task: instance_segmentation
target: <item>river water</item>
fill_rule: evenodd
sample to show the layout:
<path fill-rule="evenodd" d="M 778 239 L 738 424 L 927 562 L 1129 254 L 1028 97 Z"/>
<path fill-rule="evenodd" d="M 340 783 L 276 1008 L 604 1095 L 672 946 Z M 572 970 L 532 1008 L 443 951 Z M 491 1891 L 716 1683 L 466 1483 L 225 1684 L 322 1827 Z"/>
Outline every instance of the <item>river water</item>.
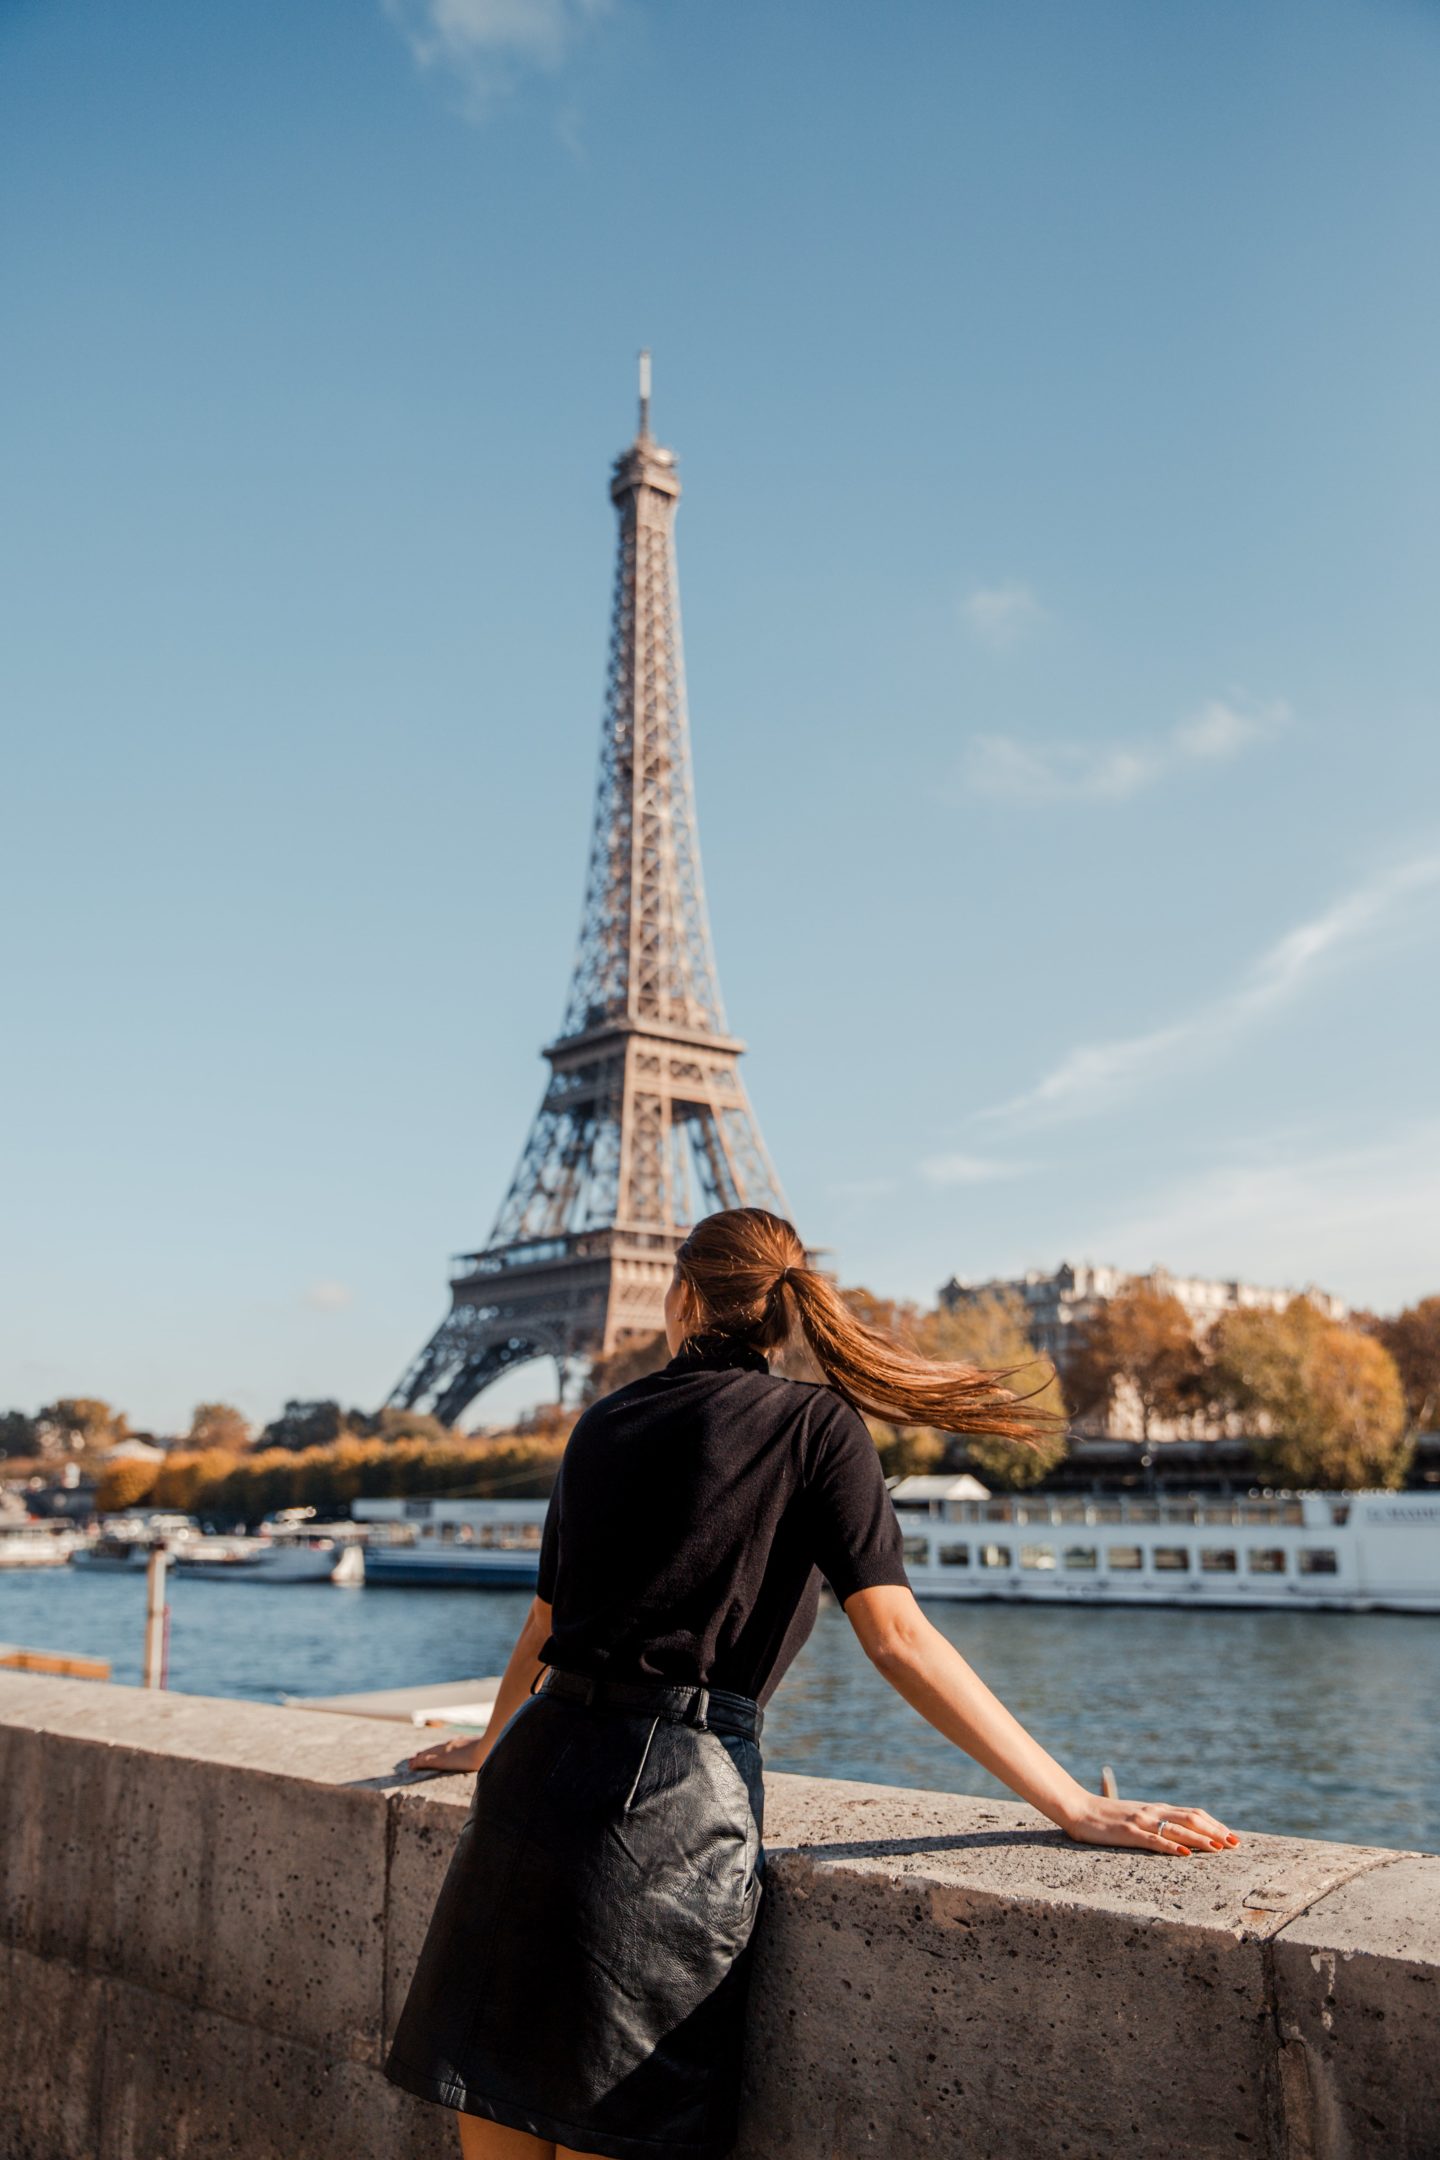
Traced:
<path fill-rule="evenodd" d="M 1236 1827 L 1405 1848 L 1440 1849 L 1440 1617 L 930 1604 L 926 1610 L 1044 1745 L 1091 1785 L 1109 1762 L 1127 1795 L 1208 1807 Z M 482 1677 L 500 1671 L 528 1603 L 525 1592 L 246 1585 L 171 1579 L 170 1685 L 180 1691 L 263 1700 Z M 921 1722 L 865 1661 L 842 1614 L 826 1603 L 813 1636 L 768 1709 L 764 1748 L 769 1768 L 979 1794 L 1001 1791 L 985 1773 Z M 143 1633 L 144 1575 L 88 1575 L 65 1568 L 0 1574 L 0 1641 L 111 1657 L 116 1680 L 138 1680 Z"/>

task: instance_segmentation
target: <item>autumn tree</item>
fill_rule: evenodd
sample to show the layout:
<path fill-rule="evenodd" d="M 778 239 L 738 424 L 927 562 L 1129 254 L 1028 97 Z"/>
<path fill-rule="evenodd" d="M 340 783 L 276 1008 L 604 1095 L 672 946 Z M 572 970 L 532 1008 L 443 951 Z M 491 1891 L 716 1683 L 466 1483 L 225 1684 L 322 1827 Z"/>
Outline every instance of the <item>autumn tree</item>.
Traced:
<path fill-rule="evenodd" d="M 584 1389 L 584 1401 L 587 1405 L 631 1382 L 661 1370 L 669 1360 L 670 1355 L 664 1331 L 619 1344 L 613 1351 L 592 1360 Z"/>
<path fill-rule="evenodd" d="M 1137 1278 L 1101 1304 L 1078 1330 L 1075 1346 L 1065 1361 L 1065 1387 L 1076 1412 L 1110 1412 L 1123 1391 L 1129 1390 L 1139 1407 L 1142 1440 L 1148 1440 L 1153 1419 L 1179 1416 L 1202 1407 L 1207 1399 L 1207 1367 L 1190 1319 L 1179 1299 Z"/>
<path fill-rule="evenodd" d="M 1440 1296 L 1431 1295 L 1392 1317 L 1356 1316 L 1356 1323 L 1381 1343 L 1395 1363 L 1403 1386 L 1409 1423 L 1413 1432 L 1429 1431 L 1440 1417 Z"/>
<path fill-rule="evenodd" d="M 892 1424 L 867 1416 L 865 1421 L 879 1454 L 884 1475 L 888 1479 L 933 1473 L 942 1468 L 948 1447 L 947 1437 L 926 1427 Z"/>
<path fill-rule="evenodd" d="M 1394 1489 L 1402 1484 L 1414 1450 L 1407 1433 L 1405 1392 L 1394 1359 L 1377 1337 L 1328 1318 L 1304 1297 L 1294 1299 L 1283 1312 L 1241 1311 L 1224 1315 L 1215 1334 L 1215 1370 L 1235 1407 L 1256 1416 L 1265 1426 L 1259 1445 L 1269 1475 L 1289 1486 L 1327 1490 Z"/>
<path fill-rule="evenodd" d="M 1009 1373 L 1008 1384 L 1053 1414 L 1053 1428 L 1032 1443 L 982 1434 L 965 1434 L 961 1443 L 970 1466 L 987 1482 L 1011 1490 L 1036 1484 L 1055 1469 L 1067 1454 L 1066 1405 L 1053 1366 L 1037 1356 L 1026 1330 L 1024 1308 L 1012 1294 L 998 1291 L 922 1316 L 915 1331 L 916 1346 L 927 1356 Z"/>
<path fill-rule="evenodd" d="M 124 1513 L 138 1506 L 149 1498 L 157 1481 L 157 1464 L 128 1456 L 107 1464 L 96 1488 L 95 1506 L 98 1514 Z"/>
<path fill-rule="evenodd" d="M 41 1453 L 48 1455 L 98 1453 L 128 1435 L 128 1419 L 99 1398 L 61 1398 L 39 1410 L 35 1422 L 35 1431 Z"/>
<path fill-rule="evenodd" d="M 222 1402 L 208 1402 L 197 1405 L 193 1413 L 188 1434 L 182 1444 L 188 1449 L 200 1451 L 215 1449 L 239 1452 L 249 1447 L 253 1434 L 253 1427 L 238 1409 Z"/>

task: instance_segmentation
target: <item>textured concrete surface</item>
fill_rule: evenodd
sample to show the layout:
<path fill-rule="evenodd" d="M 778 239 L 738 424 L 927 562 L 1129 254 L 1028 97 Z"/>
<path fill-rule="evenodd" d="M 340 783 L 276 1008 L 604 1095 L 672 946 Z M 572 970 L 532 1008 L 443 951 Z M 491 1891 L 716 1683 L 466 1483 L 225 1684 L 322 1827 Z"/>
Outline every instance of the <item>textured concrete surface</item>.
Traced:
<path fill-rule="evenodd" d="M 1273 1945 L 1281 2060 L 1290 2120 L 1309 2137 L 1295 2149 L 1311 2160 L 1384 2160 L 1393 2153 L 1440 2154 L 1440 1857 L 1402 1854 L 1389 1865 L 1359 1873 L 1316 1908 L 1297 1917 Z"/>
<path fill-rule="evenodd" d="M 1123 2152 L 1140 2160 L 1245 2153 L 1280 2160 L 1435 2160 L 1440 2154 L 1440 1858 L 1258 1837 L 1233 1853 L 1185 1862 L 1076 1847 L 1020 1805 L 779 1775 L 767 1781 L 768 1894 L 758 1951 L 740 2160 L 845 2160 L 905 2154 L 1024 2160 Z M 408 1779 L 398 1766 L 408 1738 L 369 1720 L 0 1673 L 0 2160 L 279 2160 L 279 2155 L 418 2160 L 455 2151 L 449 2117 L 388 2087 L 379 2068 L 474 1781 Z"/>

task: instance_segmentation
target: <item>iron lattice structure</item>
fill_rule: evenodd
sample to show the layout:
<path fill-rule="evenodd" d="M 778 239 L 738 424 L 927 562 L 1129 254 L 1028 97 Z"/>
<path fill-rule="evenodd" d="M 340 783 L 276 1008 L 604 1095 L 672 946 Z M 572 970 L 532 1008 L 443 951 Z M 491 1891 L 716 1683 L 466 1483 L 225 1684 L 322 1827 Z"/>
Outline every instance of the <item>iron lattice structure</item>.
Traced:
<path fill-rule="evenodd" d="M 692 781 L 674 534 L 680 489 L 674 453 L 655 444 L 650 431 L 648 356 L 642 356 L 639 435 L 614 464 L 610 490 L 620 525 L 597 802 L 579 947 L 561 1034 L 543 1051 L 552 1069 L 542 1104 L 486 1246 L 458 1261 L 450 1311 L 388 1400 L 455 1422 L 484 1388 L 512 1365 L 549 1354 L 561 1369 L 657 1332 L 675 1250 L 698 1215 L 747 1203 L 788 1212 L 739 1076 L 742 1043 L 728 1032 L 714 962 L 702 881 Z"/>

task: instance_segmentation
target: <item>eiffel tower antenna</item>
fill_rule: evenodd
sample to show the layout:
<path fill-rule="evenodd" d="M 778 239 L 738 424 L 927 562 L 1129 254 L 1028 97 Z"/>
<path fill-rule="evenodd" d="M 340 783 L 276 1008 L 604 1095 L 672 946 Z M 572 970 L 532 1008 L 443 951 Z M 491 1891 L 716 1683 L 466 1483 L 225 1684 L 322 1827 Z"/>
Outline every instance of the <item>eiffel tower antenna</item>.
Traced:
<path fill-rule="evenodd" d="M 551 1076 L 517 1169 L 486 1245 L 456 1263 L 450 1312 L 390 1396 L 391 1405 L 426 1409 L 452 1424 L 487 1386 L 511 1367 L 543 1355 L 556 1359 L 563 1388 L 569 1365 L 658 1332 L 675 1250 L 698 1215 L 742 1204 L 788 1212 L 746 1097 L 737 1064 L 745 1045 L 728 1032 L 711 947 L 694 807 L 674 533 L 680 487 L 674 454 L 651 437 L 651 355 L 640 353 L 638 436 L 614 463 L 609 491 L 619 517 L 618 550 L 597 797 L 579 944 L 561 1034 L 544 1050 Z"/>

